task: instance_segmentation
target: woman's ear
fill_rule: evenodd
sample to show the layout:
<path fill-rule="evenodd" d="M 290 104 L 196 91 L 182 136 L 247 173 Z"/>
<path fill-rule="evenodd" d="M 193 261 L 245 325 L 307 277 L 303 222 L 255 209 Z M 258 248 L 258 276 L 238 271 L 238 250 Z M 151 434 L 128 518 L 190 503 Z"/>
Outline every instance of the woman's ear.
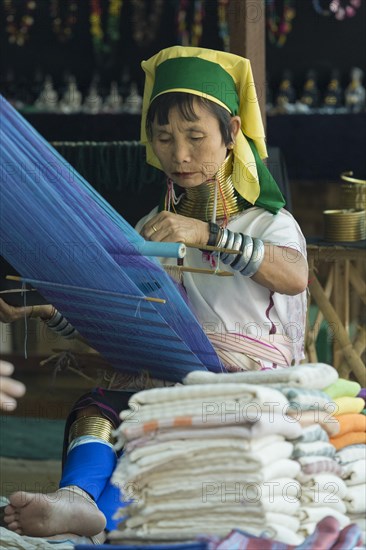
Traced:
<path fill-rule="evenodd" d="M 240 116 L 235 116 L 231 118 L 230 123 L 230 130 L 231 134 L 232 142 L 235 142 L 236 137 L 238 134 L 241 128 L 241 120 Z"/>

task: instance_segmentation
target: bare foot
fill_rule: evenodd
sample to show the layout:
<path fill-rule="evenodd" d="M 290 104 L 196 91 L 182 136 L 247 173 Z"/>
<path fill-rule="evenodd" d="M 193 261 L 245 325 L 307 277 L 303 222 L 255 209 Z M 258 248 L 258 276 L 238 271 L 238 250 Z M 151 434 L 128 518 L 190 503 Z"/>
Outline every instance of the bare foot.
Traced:
<path fill-rule="evenodd" d="M 64 490 L 49 494 L 20 492 L 13 493 L 9 498 L 10 503 L 5 509 L 4 520 L 7 524 L 8 529 L 24 535 L 44 537 L 66 533 L 71 533 L 88 537 L 99 534 L 105 528 L 106 520 L 104 514 L 91 502 L 72 491 Z"/>

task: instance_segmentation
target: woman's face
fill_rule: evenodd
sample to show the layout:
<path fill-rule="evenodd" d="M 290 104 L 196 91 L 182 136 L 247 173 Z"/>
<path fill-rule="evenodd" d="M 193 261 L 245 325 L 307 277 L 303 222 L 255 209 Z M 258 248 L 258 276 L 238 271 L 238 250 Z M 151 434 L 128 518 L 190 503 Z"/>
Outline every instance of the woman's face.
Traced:
<path fill-rule="evenodd" d="M 161 164 L 164 171 L 175 183 L 184 188 L 190 188 L 198 186 L 209 179 L 213 178 L 227 155 L 227 148 L 223 141 L 217 118 L 194 100 L 193 107 L 198 120 L 187 121 L 176 106 L 171 109 L 169 115 L 169 123 L 165 125 L 159 125 L 155 119 L 152 125 L 152 147 Z"/>

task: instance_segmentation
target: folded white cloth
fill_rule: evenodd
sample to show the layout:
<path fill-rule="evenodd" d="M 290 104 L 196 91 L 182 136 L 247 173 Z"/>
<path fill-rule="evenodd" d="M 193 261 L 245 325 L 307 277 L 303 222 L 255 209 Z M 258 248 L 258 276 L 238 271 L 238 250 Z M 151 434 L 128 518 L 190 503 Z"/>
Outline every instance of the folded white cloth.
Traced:
<path fill-rule="evenodd" d="M 0 527 L 0 546 L 1 550 L 56 550 L 73 550 L 74 546 L 74 542 L 66 540 L 64 541 L 61 539 L 52 543 L 45 538 L 23 536 L 9 530 L 4 527 Z"/>
<path fill-rule="evenodd" d="M 284 442 L 284 438 L 276 434 L 257 439 L 231 438 L 219 438 L 204 440 L 191 439 L 185 440 L 175 439 L 175 440 L 159 442 L 146 446 L 142 446 L 135 449 L 129 453 L 129 457 L 132 462 L 136 462 L 146 457 L 150 459 L 152 453 L 157 456 L 161 455 L 164 456 L 170 452 L 178 453 L 184 455 L 201 450 L 205 452 L 209 449 L 213 450 L 218 449 L 227 449 L 230 451 L 238 450 L 243 452 L 260 453 L 265 448 L 274 444 Z"/>
<path fill-rule="evenodd" d="M 271 537 L 284 542 L 291 540 L 293 544 L 299 544 L 301 539 L 292 527 L 298 527 L 298 520 L 291 515 L 285 526 L 283 514 L 269 513 L 262 515 L 246 509 L 230 510 L 219 509 L 215 506 L 202 514 L 183 509 L 181 514 L 178 509 L 176 515 L 172 514 L 170 510 L 146 514 L 142 511 L 141 515 L 137 514 L 127 519 L 120 527 L 120 531 L 110 534 L 111 541 L 129 538 L 160 540 L 187 540 L 203 533 L 207 533 L 224 536 L 233 529 L 240 529 L 257 536 Z"/>
<path fill-rule="evenodd" d="M 161 441 L 174 438 L 174 434 L 180 439 L 206 437 L 215 437 L 222 432 L 227 437 L 257 438 L 272 434 L 283 435 L 287 440 L 299 439 L 302 433 L 302 428 L 300 423 L 285 414 L 281 414 L 270 411 L 251 412 L 248 406 L 244 418 L 240 417 L 239 413 L 235 416 L 231 414 L 215 416 L 208 414 L 204 417 L 201 410 L 199 415 L 177 421 L 174 417 L 159 420 L 157 424 L 151 424 L 123 422 L 117 431 L 117 435 L 125 441 L 135 440 L 141 437 L 141 443 L 150 441 L 154 438 Z"/>
<path fill-rule="evenodd" d="M 340 450 L 336 454 L 336 458 L 342 465 L 357 461 L 357 460 L 366 459 L 366 445 L 362 444 L 351 445 L 347 446 Z"/>
<path fill-rule="evenodd" d="M 264 465 L 258 473 L 264 481 L 266 481 L 286 476 L 291 477 L 292 479 L 296 479 L 301 469 L 301 467 L 298 461 L 292 460 L 287 458 L 283 458 L 275 461 L 269 464 Z"/>
<path fill-rule="evenodd" d="M 283 497 L 285 499 L 299 499 L 301 495 L 301 486 L 296 480 L 289 478 L 278 478 L 263 483 L 251 482 L 244 480 L 231 472 L 227 472 L 219 476 L 210 476 L 210 481 L 205 481 L 201 476 L 189 477 L 184 479 L 178 475 L 173 478 L 171 476 L 149 479 L 144 487 L 139 490 L 145 502 L 149 501 L 149 503 L 163 498 L 172 500 L 179 499 L 192 499 L 199 498 L 205 501 L 209 499 L 215 500 L 219 503 L 232 501 L 253 504 L 260 502 L 263 498 L 269 500 L 277 496 Z M 179 486 L 179 492 L 176 491 Z"/>
<path fill-rule="evenodd" d="M 186 521 L 183 523 L 176 522 L 172 524 L 164 522 L 160 522 L 152 525 L 144 525 L 137 529 L 133 528 L 125 527 L 122 530 L 109 532 L 108 539 L 114 544 L 120 541 L 157 541 L 166 541 L 166 542 L 191 540 L 204 533 L 210 532 L 211 535 L 215 535 L 221 537 L 225 537 L 234 528 L 242 530 L 252 535 L 259 537 L 264 536 L 278 541 L 296 546 L 300 545 L 304 539 L 300 534 L 296 533 L 282 525 L 272 524 L 254 524 L 251 518 L 242 518 L 239 523 L 233 523 L 232 519 L 228 518 L 226 522 L 219 522 L 215 517 L 212 521 L 207 521 L 205 517 L 203 522 L 190 523 Z"/>
<path fill-rule="evenodd" d="M 342 477 L 345 481 L 346 485 L 350 486 L 357 485 L 361 484 L 366 482 L 366 459 L 361 459 L 353 462 L 349 462 L 343 466 L 344 473 Z"/>
<path fill-rule="evenodd" d="M 296 514 L 301 522 L 301 528 L 303 528 L 304 524 L 311 523 L 317 523 L 325 517 L 328 516 L 333 516 L 339 521 L 341 529 L 350 523 L 349 517 L 344 514 L 339 512 L 333 508 L 329 506 L 301 506 Z"/>
<path fill-rule="evenodd" d="M 311 490 L 304 490 L 303 488 L 301 495 L 301 506 L 309 506 L 318 507 L 325 506 L 344 514 L 348 513 L 345 505 L 342 499 L 331 493 Z"/>
<path fill-rule="evenodd" d="M 222 376 L 207 372 L 207 374 L 213 374 L 214 378 L 203 385 L 202 384 L 186 386 L 181 385 L 167 388 L 154 388 L 138 392 L 132 395 L 129 401 L 129 406 L 134 409 L 142 406 L 169 403 L 174 405 L 178 402 L 185 401 L 207 401 L 207 398 L 211 398 L 220 404 L 220 400 L 233 399 L 238 399 L 250 401 L 267 402 L 276 403 L 275 399 L 280 399 L 281 403 L 287 404 L 287 399 L 283 399 L 283 394 L 277 390 L 269 387 L 243 383 L 234 379 L 229 383 L 230 374 L 224 375 L 228 377 L 225 384 L 219 386 L 214 382 L 215 376 Z"/>
<path fill-rule="evenodd" d="M 329 442 L 329 437 L 326 431 L 318 424 L 314 424 L 303 428 L 302 433 L 298 439 L 298 442 L 304 443 L 306 442 L 308 443 L 318 441 L 324 441 Z"/>
<path fill-rule="evenodd" d="M 218 466 L 222 468 L 227 464 L 240 464 L 242 471 L 255 472 L 260 468 L 272 462 L 291 456 L 293 447 L 291 443 L 286 441 L 278 441 L 267 446 L 263 452 L 249 452 L 244 444 L 233 447 L 225 442 L 220 442 L 220 446 L 208 446 L 206 441 L 203 445 L 191 445 L 185 448 L 172 449 L 157 453 L 153 452 L 133 462 L 127 453 L 122 456 L 118 463 L 112 478 L 112 482 L 118 484 L 141 480 L 144 476 L 153 472 L 171 469 L 189 468 L 193 469 L 208 465 L 212 467 Z"/>
<path fill-rule="evenodd" d="M 366 513 L 366 483 L 361 484 L 352 486 L 349 486 L 346 495 L 344 499 L 347 509 L 347 513 L 357 514 Z"/>
<path fill-rule="evenodd" d="M 311 477 L 307 480 L 302 483 L 302 489 L 307 490 L 318 491 L 328 493 L 340 499 L 344 498 L 347 492 L 347 487 L 343 480 L 339 478 L 339 476 L 332 474 L 316 474 Z"/>
<path fill-rule="evenodd" d="M 267 512 L 265 516 L 265 520 L 266 524 L 272 524 L 280 526 L 284 526 L 294 532 L 297 532 L 300 526 L 300 520 L 296 516 L 292 515 L 271 512 Z"/>
<path fill-rule="evenodd" d="M 284 369 L 277 370 L 252 371 L 224 374 L 210 373 L 212 372 L 193 371 L 186 376 L 183 382 L 185 384 L 210 384 L 214 383 L 219 384 L 235 383 L 260 384 L 285 384 L 296 387 L 314 389 L 323 389 L 333 383 L 338 379 L 338 373 L 332 366 L 322 363 L 313 363 L 309 364 L 304 364 Z"/>
<path fill-rule="evenodd" d="M 336 451 L 335 447 L 332 444 L 325 441 L 313 441 L 315 442 L 295 443 L 294 445 L 293 458 L 308 457 L 315 456 L 319 456 L 333 458 L 335 457 Z"/>

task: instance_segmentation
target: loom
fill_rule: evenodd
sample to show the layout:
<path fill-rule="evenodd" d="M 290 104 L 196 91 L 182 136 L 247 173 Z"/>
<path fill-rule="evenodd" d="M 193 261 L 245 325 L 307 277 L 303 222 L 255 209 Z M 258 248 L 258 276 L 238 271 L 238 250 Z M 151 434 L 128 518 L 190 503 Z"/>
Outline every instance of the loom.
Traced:
<path fill-rule="evenodd" d="M 66 317 L 85 339 L 115 368 L 131 372 L 146 370 L 154 377 L 178 382 L 191 370 L 209 370 L 217 372 L 224 370 L 214 349 L 185 300 L 178 286 L 166 273 L 155 256 L 182 257 L 185 251 L 182 243 L 152 243 L 146 241 L 56 151 L 4 98 L 0 95 L 0 184 L 1 254 L 21 275 L 24 282 L 31 284 Z"/>

